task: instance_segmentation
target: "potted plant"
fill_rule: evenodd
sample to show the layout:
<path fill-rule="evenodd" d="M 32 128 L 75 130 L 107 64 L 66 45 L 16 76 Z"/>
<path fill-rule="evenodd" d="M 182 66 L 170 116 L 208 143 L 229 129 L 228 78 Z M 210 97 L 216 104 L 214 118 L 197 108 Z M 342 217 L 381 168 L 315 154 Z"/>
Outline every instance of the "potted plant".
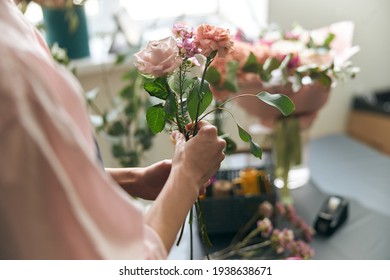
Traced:
<path fill-rule="evenodd" d="M 75 59 L 87 57 L 90 55 L 89 44 L 89 38 L 84 3 L 85 5 L 86 0 L 18 0 L 20 8 L 25 11 L 30 3 L 34 2 L 42 8 L 43 18 L 43 26 L 48 45 L 51 46 L 57 43 L 62 48 L 66 50 L 70 59 Z"/>

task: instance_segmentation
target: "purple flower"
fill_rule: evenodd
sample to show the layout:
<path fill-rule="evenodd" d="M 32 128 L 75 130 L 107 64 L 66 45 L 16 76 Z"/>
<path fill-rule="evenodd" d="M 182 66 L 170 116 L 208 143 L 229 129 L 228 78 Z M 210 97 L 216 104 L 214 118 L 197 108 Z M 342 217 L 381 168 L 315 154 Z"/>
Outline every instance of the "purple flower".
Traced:
<path fill-rule="evenodd" d="M 195 43 L 194 42 L 193 38 L 185 38 L 178 42 L 178 46 L 180 50 L 180 53 L 184 55 L 188 58 L 194 57 L 195 54 L 199 54 L 200 52 Z"/>
<path fill-rule="evenodd" d="M 174 24 L 172 31 L 175 37 L 183 39 L 191 39 L 194 37 L 195 31 L 194 33 L 194 28 L 186 25 L 185 24 L 177 23 L 178 24 Z"/>

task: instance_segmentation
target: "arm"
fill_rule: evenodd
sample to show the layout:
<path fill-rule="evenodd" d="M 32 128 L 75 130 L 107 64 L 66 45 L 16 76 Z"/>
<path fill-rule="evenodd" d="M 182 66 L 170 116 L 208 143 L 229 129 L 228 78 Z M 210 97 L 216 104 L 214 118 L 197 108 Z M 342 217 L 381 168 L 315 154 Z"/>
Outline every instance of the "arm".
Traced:
<path fill-rule="evenodd" d="M 171 172 L 165 185 L 157 199 L 145 216 L 146 223 L 152 227 L 160 236 L 167 249 L 171 248 L 177 233 L 184 221 L 187 214 L 210 177 L 219 169 L 221 161 L 225 158 L 223 151 L 227 143 L 217 136 L 217 129 L 206 122 L 203 121 L 199 123 L 200 128 L 197 135 L 186 142 L 183 135 L 177 132 L 173 134 L 176 143 L 175 148 Z"/>
<path fill-rule="evenodd" d="M 0 149 L 2 153 L 0 160 L 0 223 L 2 227 L 0 234 L 0 258 L 9 259 L 126 259 L 165 258 L 167 249 L 171 247 L 181 225 L 204 183 L 217 170 L 222 159 L 225 142 L 217 137 L 215 128 L 204 123 L 200 126 L 198 135 L 186 143 L 181 133 L 176 135 L 176 146 L 171 170 L 162 192 L 145 217 L 140 210 L 96 162 L 95 148 L 91 133 L 92 129 L 86 109 L 80 86 L 71 74 L 56 66 L 32 34 L 33 28 L 19 13 L 11 12 L 16 8 L 12 2 L 0 1 L 0 21 L 7 36 L 0 40 L 0 52 L 4 56 L 0 61 Z M 143 171 L 154 173 L 152 168 Z"/>
<path fill-rule="evenodd" d="M 171 168 L 171 160 L 165 160 L 156 163 L 147 167 L 141 168 L 105 168 L 106 172 L 130 195 L 138 197 L 149 200 L 154 200 L 160 192 L 166 181 L 169 175 Z"/>
<path fill-rule="evenodd" d="M 192 139 L 187 143 L 182 135 L 175 132 L 174 137 L 176 143 L 175 150 L 175 155 L 172 162 L 168 160 L 162 161 L 145 168 L 107 168 L 106 171 L 130 194 L 149 199 L 157 198 L 152 207 L 148 212 L 145 219 L 147 224 L 154 228 L 162 239 L 167 250 L 171 247 L 176 237 L 176 235 L 186 216 L 189 210 L 194 203 L 200 192 L 204 192 L 204 188 L 208 183 L 208 179 L 219 169 L 220 163 L 224 157 L 223 150 L 225 146 L 225 142 L 217 137 L 217 131 L 214 127 L 205 122 L 200 123 L 201 128 L 197 137 Z M 161 195 L 157 196 L 161 190 Z"/>

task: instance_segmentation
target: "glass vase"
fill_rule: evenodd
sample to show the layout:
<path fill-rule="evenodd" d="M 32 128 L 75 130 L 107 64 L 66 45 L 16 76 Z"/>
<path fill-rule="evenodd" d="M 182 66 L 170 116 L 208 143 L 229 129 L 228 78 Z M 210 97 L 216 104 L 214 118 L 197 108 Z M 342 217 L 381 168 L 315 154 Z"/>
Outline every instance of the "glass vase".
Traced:
<path fill-rule="evenodd" d="M 293 116 L 291 117 L 285 117 L 281 118 L 277 121 L 273 135 L 273 143 L 272 148 L 274 164 L 274 183 L 276 187 L 282 188 L 287 184 L 287 189 L 296 189 L 306 184 L 310 177 L 310 172 L 308 164 L 308 141 L 309 133 L 308 129 L 301 129 L 300 125 L 299 118 Z"/>

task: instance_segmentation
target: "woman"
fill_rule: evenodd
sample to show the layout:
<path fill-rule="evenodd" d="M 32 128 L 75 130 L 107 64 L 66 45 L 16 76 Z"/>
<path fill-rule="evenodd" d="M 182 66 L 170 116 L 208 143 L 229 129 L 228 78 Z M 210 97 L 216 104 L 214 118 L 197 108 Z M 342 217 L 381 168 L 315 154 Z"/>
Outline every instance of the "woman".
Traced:
<path fill-rule="evenodd" d="M 72 75 L 54 62 L 40 34 L 23 16 L 12 0 L 0 0 L 0 80 L 0 247 L 0 259 L 165 259 L 188 212 L 211 176 L 217 171 L 224 156 L 225 141 L 217 137 L 217 129 L 206 122 L 199 123 L 199 133 L 186 143 L 183 135 L 177 132 L 171 134 L 176 144 L 172 161 L 163 161 L 143 169 L 108 170 L 111 176 L 100 167 L 96 157 L 96 151 L 81 88 Z M 117 180 L 129 193 L 150 199 L 158 196 L 148 212 L 144 215 L 135 205 L 132 199 L 113 179 Z"/>

